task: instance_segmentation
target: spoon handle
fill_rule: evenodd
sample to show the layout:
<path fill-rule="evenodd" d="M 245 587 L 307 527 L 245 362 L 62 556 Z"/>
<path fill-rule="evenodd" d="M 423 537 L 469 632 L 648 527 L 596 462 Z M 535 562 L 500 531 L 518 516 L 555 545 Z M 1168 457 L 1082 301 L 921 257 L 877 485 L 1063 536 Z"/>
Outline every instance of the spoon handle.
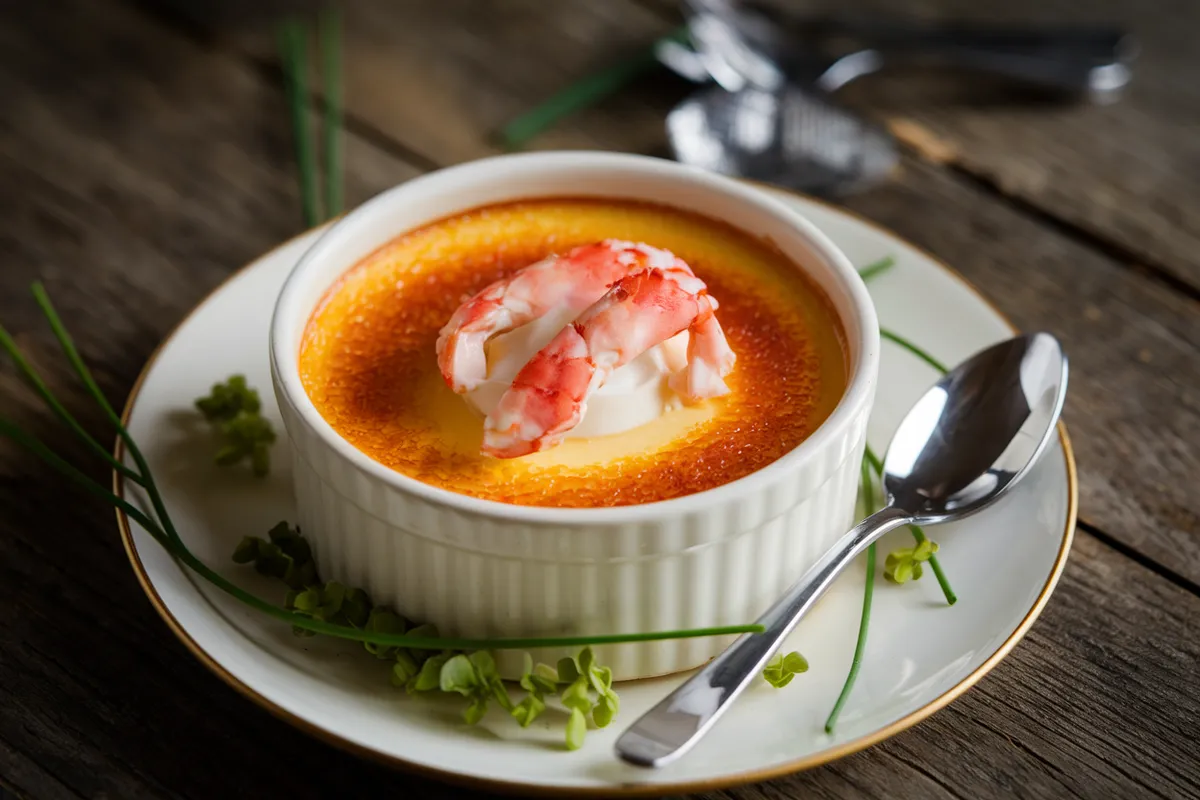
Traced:
<path fill-rule="evenodd" d="M 764 667 L 776 649 L 849 563 L 869 545 L 885 533 L 910 521 L 911 515 L 892 506 L 888 506 L 862 521 L 847 533 L 778 601 L 757 620 L 765 629 L 762 633 L 746 634 L 628 728 L 615 743 L 616 754 L 622 759 L 637 766 L 661 767 L 683 755 L 707 732 L 730 704 Z"/>

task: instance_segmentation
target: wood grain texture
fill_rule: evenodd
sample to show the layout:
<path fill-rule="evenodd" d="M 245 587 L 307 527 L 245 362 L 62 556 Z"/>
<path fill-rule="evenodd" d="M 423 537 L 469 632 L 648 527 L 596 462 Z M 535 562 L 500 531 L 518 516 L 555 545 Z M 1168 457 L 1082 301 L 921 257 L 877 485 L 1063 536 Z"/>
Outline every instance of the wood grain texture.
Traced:
<path fill-rule="evenodd" d="M 631 0 L 592 2 L 588 0 L 507 0 L 501 3 L 478 3 L 471 0 L 382 3 L 371 0 L 349 0 L 343 4 L 346 42 L 345 103 L 353 117 L 432 164 L 443 166 L 499 152 L 491 136 L 506 123 L 584 77 L 640 53 L 672 25 L 656 8 L 646 9 Z M 539 149 L 614 149 L 645 152 L 663 149 L 662 119 L 672 97 L 681 99 L 691 85 L 658 71 L 596 107 L 581 112 L 536 139 Z M 143 0 L 144 7 L 264 65 L 278 62 L 272 29 L 254 21 L 238 21 L 183 0 Z"/>
<path fill-rule="evenodd" d="M 848 87 L 842 100 L 883 120 L 915 151 L 972 175 L 990 190 L 1043 213 L 1062 229 L 1105 247 L 1117 259 L 1200 293 L 1200 190 L 1192 176 L 1200 173 L 1200 140 L 1193 134 L 1200 115 L 1200 58 L 1191 33 L 1200 25 L 1200 5 L 1183 0 L 1158 0 L 1148 5 L 1137 0 L 1019 0 L 968 4 L 947 0 L 923 0 L 902 10 L 925 21 L 953 20 L 1006 26 L 1110 24 L 1134 32 L 1140 44 L 1133 82 L 1116 104 L 1050 104 L 1011 84 L 905 70 L 873 76 Z M 678 23 L 674 0 L 536 3 L 530 0 L 480 5 L 463 0 L 425 4 L 347 0 L 347 39 L 353 43 L 347 74 L 348 98 L 361 118 L 441 165 L 490 153 L 487 134 L 574 81 L 637 50 Z M 663 152 L 662 117 L 689 87 L 660 73 L 539 137 L 538 147 L 594 147 Z M 269 28 L 230 24 L 180 0 L 147 0 L 193 20 L 263 61 L 274 58 Z M 895 15 L 899 10 L 888 0 L 858 0 L 849 8 L 836 0 L 813 0 L 802 5 L 804 14 L 859 12 L 868 15 Z"/>
<path fill-rule="evenodd" d="M 1200 501 L 1181 477 L 1200 469 L 1200 452 L 1188 443 L 1200 441 L 1200 304 L 1138 272 L 1105 248 L 1062 231 L 958 174 L 910 159 L 906 170 L 889 184 L 850 201 L 850 206 L 933 251 L 972 280 L 1024 329 L 1049 329 L 1061 337 L 1076 366 L 1066 419 L 1077 434 L 1082 480 L 1084 517 L 1194 583 L 1200 583 Z M 656 16 L 631 3 L 558 3 L 532 20 L 522 4 L 503 4 L 503 11 L 470 13 L 456 0 L 434 4 L 375 3 L 358 0 L 346 4 L 348 110 L 400 145 L 441 165 L 496 152 L 486 133 L 588 72 L 621 47 L 647 41 L 669 27 L 669 13 Z M 607 147 L 654 154 L 663 150 L 662 116 L 686 86 L 651 81 L 580 116 L 569 119 L 535 142 L 538 147 Z M 230 49 L 268 62 L 273 56 L 263 28 L 210 29 Z M 1100 137 L 1081 136 L 1070 124 L 1063 129 L 1072 140 L 1114 139 L 1141 153 L 1142 142 L 1118 132 Z M 1056 165 L 1057 149 L 1021 145 L 1023 157 Z M 538 67 L 493 68 L 511 62 L 516 51 Z M 1093 113 L 1088 108 L 1046 113 L 1066 116 Z M 1185 152 L 1175 166 L 1186 174 Z M 212 24 L 204 18 L 192 18 L 190 25 Z M 1071 175 L 1085 171 L 1070 161 Z"/>
<path fill-rule="evenodd" d="M 232 270 L 299 229 L 286 116 L 270 72 L 128 6 L 50 0 L 7 8 L 0 29 L 0 85 L 6 104 L 0 130 L 0 317 L 90 431 L 105 441 L 112 433 L 72 385 L 23 287 L 37 276 L 47 281 L 111 401 L 120 404 L 151 349 L 197 300 Z M 400 796 L 444 800 L 481 794 L 398 773 L 341 752 L 269 716 L 220 683 L 174 640 L 133 581 L 107 509 L 77 495 L 40 464 L 0 442 L 0 589 L 8 612 L 0 617 L 0 785 L 18 796 L 147 798 Z M 922 725 L 878 747 L 815 771 L 755 786 L 703 795 L 709 798 L 1059 798 L 1200 797 L 1200 768 L 1193 725 L 1200 716 L 1200 599 L 1082 533 L 1054 599 L 1027 639 L 979 686 Z M 1085 513 L 1112 533 L 1190 574 L 1188 563 L 1168 561 L 1170 547 L 1193 555 L 1196 507 L 1185 490 L 1196 465 L 1186 443 L 1196 441 L 1195 306 L 934 166 L 912 163 L 895 184 L 852 204 L 951 261 L 1023 325 L 1048 326 L 1069 342 L 1077 374 L 1069 415 L 1081 459 Z M 419 169 L 393 157 L 418 143 L 369 124 L 366 137 L 347 141 L 348 197 L 353 204 Z M 0 364 L 2 410 L 72 455 L 84 456 L 52 422 L 6 364 Z M 577 120 L 560 134 L 582 144 L 602 135 L 608 147 L 653 150 L 648 121 L 626 125 L 644 99 L 630 98 L 624 114 L 600 129 Z M 473 133 L 463 150 L 486 151 L 481 119 L 469 119 Z M 632 10 L 622 36 L 633 36 L 646 17 Z M 458 105 L 472 107 L 471 79 L 462 78 Z M 466 31 L 475 23 L 463 6 L 454 6 Z M 477 62 L 496 65 L 494 52 L 481 51 Z M 438 62 L 428 72 L 453 70 L 453 62 Z M 459 33 L 481 47 L 487 37 Z M 614 37 L 624 10 L 612 13 Z M 512 106 L 527 102 L 518 86 Z M 574 17 L 553 24 L 583 25 Z"/>
<path fill-rule="evenodd" d="M 1063 104 L 1002 81 L 951 73 L 902 69 L 871 76 L 847 87 L 838 99 L 888 123 L 902 140 L 930 158 L 963 170 L 999 194 L 1041 212 L 1057 226 L 1098 243 L 1129 264 L 1164 275 L 1196 297 L 1200 290 L 1200 191 L 1193 176 L 1200 173 L 1200 139 L 1194 134 L 1200 117 L 1200 57 L 1193 34 L 1200 25 L 1200 6 L 1187 0 L 1013 0 L 967 3 L 950 0 L 922 0 L 899 7 L 888 0 L 809 0 L 799 5 L 780 0 L 765 2 L 806 15 L 858 13 L 875 18 L 903 15 L 929 22 L 953 21 L 1020 28 L 1035 26 L 1114 26 L 1133 33 L 1139 45 L 1132 81 L 1116 102 L 1105 104 Z M 652 0 L 664 19 L 677 19 L 677 4 L 669 0 Z"/>

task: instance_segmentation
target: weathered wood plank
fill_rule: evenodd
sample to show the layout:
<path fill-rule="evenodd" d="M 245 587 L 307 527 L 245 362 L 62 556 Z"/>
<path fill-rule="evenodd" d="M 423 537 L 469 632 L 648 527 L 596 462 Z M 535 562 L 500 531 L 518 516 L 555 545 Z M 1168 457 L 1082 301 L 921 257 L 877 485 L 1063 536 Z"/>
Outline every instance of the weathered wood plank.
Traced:
<path fill-rule="evenodd" d="M 13 800 L 31 795 L 17 793 L 16 785 L 39 787 L 40 797 L 49 800 L 73 800 L 82 796 L 73 792 L 61 783 L 51 774 L 6 742 L 0 740 L 0 800 Z"/>
<path fill-rule="evenodd" d="M 62 1 L 21 6 L 20 19 L 0 27 L 0 85 L 13 112 L 0 125 L 0 181 L 21 191 L 0 195 L 0 314 L 62 389 L 66 385 L 46 332 L 17 290 L 37 274 L 48 279 L 111 399 L 122 399 L 146 355 L 174 321 L 228 271 L 297 229 L 285 116 L 274 89 L 257 74 L 132 13 Z M 392 772 L 333 749 L 270 717 L 218 683 L 173 640 L 132 581 L 105 509 L 76 497 L 39 464 L 0 446 L 0 579 L 12 610 L 0 623 L 0 742 L 0 767 L 15 790 L 32 796 L 205 797 L 237 795 L 315 797 L 401 791 L 411 797 L 454 798 L 480 795 Z M 924 725 L 876 749 L 812 773 L 713 797 L 1063 796 L 1195 796 L 1199 778 L 1188 727 L 1197 715 L 1195 622 L 1200 601 L 1083 535 L 1055 599 L 1029 639 L 978 688 Z M 924 203 L 926 217 L 948 216 L 955 225 L 935 228 L 924 243 L 940 252 L 971 247 L 972 237 L 1038 237 L 1036 226 L 1008 228 L 1006 215 L 968 188 L 935 172 L 916 167 L 917 183 L 871 200 L 866 210 L 900 228 L 918 221 L 900 207 Z M 411 169 L 359 143 L 350 144 L 351 195 L 357 198 L 411 174 Z M 965 269 L 991 293 L 1006 282 L 1004 267 L 1020 269 L 1016 246 L 989 242 Z M 44 432 L 52 428 L 5 364 L 0 370 L 6 412 Z M 1106 292 L 1128 291 L 1100 260 L 1097 308 L 1142 329 L 1137 304 L 1117 305 Z M 76 392 L 65 398 L 98 437 L 109 433 Z M 1057 244 L 1043 253 L 1048 262 L 1075 256 Z M 1105 347 L 1136 347 L 1115 333 Z"/>
<path fill-rule="evenodd" d="M 1120 266 L 1118 261 L 1053 230 L 982 191 L 928 166 L 914 164 L 888 185 L 850 201 L 850 205 L 933 250 L 973 280 L 1024 328 L 1048 328 L 1062 336 L 1076 367 L 1067 419 L 1077 431 L 1086 518 L 1196 583 L 1200 581 L 1200 544 L 1193 534 L 1200 522 L 1200 505 L 1183 478 L 1200 467 L 1200 456 L 1182 443 L 1200 441 L 1200 312 L 1193 303 Z M 555 89 L 591 69 L 616 47 L 653 37 L 666 19 L 620 3 L 560 5 L 531 21 L 519 3 L 492 7 L 489 12 L 471 13 L 454 1 L 435 4 L 377 4 L 360 0 L 347 4 L 347 103 L 352 112 L 407 147 L 442 164 L 493 152 L 485 131 L 540 101 Z M 593 124 L 589 115 L 571 119 L 537 142 L 538 146 L 600 146 L 652 152 L 661 147 L 661 116 L 669 105 L 672 88 L 656 93 L 635 93 L 594 110 L 609 126 Z M 239 29 L 229 35 L 237 46 L 263 60 L 273 58 L 265 29 Z M 574 40 L 572 31 L 600 30 L 586 42 Z M 522 52 L 528 64 L 509 67 L 514 52 Z M 555 38 L 538 26 L 567 31 Z M 614 20 L 620 20 L 620 40 L 614 40 Z"/>

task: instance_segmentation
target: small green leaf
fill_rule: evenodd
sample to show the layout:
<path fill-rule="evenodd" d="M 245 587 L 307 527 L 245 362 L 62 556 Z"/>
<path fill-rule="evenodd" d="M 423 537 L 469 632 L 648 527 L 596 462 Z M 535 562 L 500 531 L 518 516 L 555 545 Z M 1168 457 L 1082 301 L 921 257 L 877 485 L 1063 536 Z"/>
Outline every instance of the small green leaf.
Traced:
<path fill-rule="evenodd" d="M 558 683 L 550 681 L 540 675 L 533 674 L 530 680 L 534 690 L 541 694 L 554 694 L 558 689 Z"/>
<path fill-rule="evenodd" d="M 782 654 L 778 653 L 767 662 L 763 672 L 763 678 L 776 687 L 778 683 L 782 678 L 783 672 L 782 664 L 783 660 Z"/>
<path fill-rule="evenodd" d="M 373 607 L 370 612 L 363 627 L 366 632 L 390 635 L 402 635 L 405 631 L 405 623 L 402 617 L 384 607 Z M 370 642 L 363 642 L 364 649 L 378 657 L 384 658 L 392 656 L 397 648 L 393 646 L 380 645 Z"/>
<path fill-rule="evenodd" d="M 396 660 L 392 668 L 391 680 L 392 684 L 398 688 L 403 688 L 407 686 L 411 680 L 417 677 L 422 670 L 407 653 L 402 650 L 396 654 Z"/>
<path fill-rule="evenodd" d="M 573 658 L 561 658 L 557 664 L 557 674 L 559 683 L 572 683 L 581 675 Z"/>
<path fill-rule="evenodd" d="M 281 579 L 284 577 L 293 563 L 293 559 L 289 556 L 277 545 L 260 539 L 258 545 L 258 554 L 254 564 L 257 571 L 262 574 Z"/>
<path fill-rule="evenodd" d="M 241 564 L 245 564 L 253 562 L 257 559 L 259 552 L 259 544 L 261 540 L 257 537 L 245 536 L 236 547 L 231 559 L 236 563 Z"/>
<path fill-rule="evenodd" d="M 446 692 L 456 691 L 465 696 L 472 694 L 478 687 L 478 678 L 474 667 L 466 655 L 460 654 L 454 656 L 445 662 L 440 671 L 440 679 L 439 683 L 441 691 Z"/>
<path fill-rule="evenodd" d="M 884 575 L 887 580 L 899 584 L 920 579 L 924 572 L 922 564 L 930 560 L 939 549 L 936 543 L 928 539 L 924 539 L 912 548 L 901 548 L 889 553 L 886 559 Z"/>
<path fill-rule="evenodd" d="M 519 685 L 527 692 L 531 694 L 539 694 L 543 691 L 535 682 L 535 677 L 533 673 L 535 667 L 530 654 L 527 652 L 523 654 L 523 661 L 522 674 L 519 680 Z"/>
<path fill-rule="evenodd" d="M 568 750 L 576 750 L 582 747 L 586 736 L 586 719 L 584 714 L 579 708 L 571 708 L 570 715 L 566 727 L 566 746 Z"/>
<path fill-rule="evenodd" d="M 297 531 L 293 531 L 286 520 L 281 520 L 272 527 L 268 532 L 268 537 L 271 542 L 282 546 L 284 543 L 292 541 L 303 541 Z"/>
<path fill-rule="evenodd" d="M 510 712 L 511 716 L 524 728 L 529 726 L 545 709 L 545 704 L 542 699 L 535 694 L 530 693 L 522 701 L 512 708 Z"/>
<path fill-rule="evenodd" d="M 775 688 L 780 689 L 784 688 L 795 678 L 794 673 L 784 671 L 781 675 L 779 679 L 773 683 Z"/>
<path fill-rule="evenodd" d="M 475 699 L 470 703 L 464 713 L 464 719 L 468 725 L 474 725 L 478 723 L 486 713 L 487 709 L 487 702 L 486 695 Z"/>
<path fill-rule="evenodd" d="M 499 679 L 497 668 L 493 657 L 489 651 L 481 650 L 470 654 L 468 658 L 475 669 L 478 677 L 480 685 L 486 685 L 493 679 Z"/>
<path fill-rule="evenodd" d="M 809 667 L 808 663 L 800 653 L 792 651 L 786 654 L 778 653 L 769 661 L 763 672 L 764 679 L 778 690 L 787 686 L 798 673 L 806 672 Z"/>
<path fill-rule="evenodd" d="M 615 717 L 619 709 L 619 701 L 615 693 L 611 691 L 600 695 L 597 702 L 592 710 L 592 718 L 597 727 L 602 728 L 607 726 Z"/>
<path fill-rule="evenodd" d="M 595 664 L 595 657 L 590 645 L 582 648 L 577 657 L 575 662 L 579 673 L 585 675 L 589 673 Z"/>
<path fill-rule="evenodd" d="M 195 403 L 198 410 L 210 421 L 219 421 L 231 419 L 242 411 L 257 413 L 260 409 L 259 397 L 256 391 L 247 386 L 244 376 L 234 374 L 226 382 L 213 385 L 209 396 L 197 399 Z"/>
<path fill-rule="evenodd" d="M 587 678 L 581 676 L 569 685 L 561 694 L 561 700 L 564 706 L 571 709 L 577 709 L 585 713 L 589 711 L 593 704 L 588 692 L 589 682 Z"/>
<path fill-rule="evenodd" d="M 293 606 L 297 611 L 306 612 L 312 612 L 320 607 L 322 600 L 322 593 L 320 588 L 311 588 L 297 593 L 293 599 Z"/>
<path fill-rule="evenodd" d="M 783 659 L 782 665 L 785 670 L 797 674 L 807 672 L 809 668 L 809 664 L 802 654 L 793 651 L 786 654 Z"/>
<path fill-rule="evenodd" d="M 593 666 L 588 672 L 588 677 L 592 686 L 600 695 L 610 690 L 612 683 L 612 673 L 610 668 Z"/>
<path fill-rule="evenodd" d="M 293 568 L 292 572 L 293 580 L 295 585 L 289 584 L 293 588 L 297 589 L 310 587 L 320 583 L 315 564 L 313 561 L 309 560 L 299 566 Z"/>
<path fill-rule="evenodd" d="M 296 536 L 289 537 L 291 538 L 271 539 L 286 553 L 299 563 L 311 562 L 313 558 L 310 545 L 304 537 Z"/>
<path fill-rule="evenodd" d="M 319 607 L 316 611 L 318 618 L 328 620 L 340 612 L 347 597 L 348 591 L 344 584 L 336 581 L 328 581 L 321 593 L 321 602 Z"/>
<path fill-rule="evenodd" d="M 436 626 L 429 624 L 421 624 L 409 630 L 405 635 L 416 638 L 438 638 L 439 634 Z"/>
<path fill-rule="evenodd" d="M 372 603 L 368 594 L 360 588 L 353 588 L 346 592 L 340 608 L 341 612 L 349 624 L 357 628 L 362 628 L 365 624 L 372 608 Z"/>
<path fill-rule="evenodd" d="M 548 665 L 539 662 L 534 668 L 532 672 L 534 679 L 551 688 L 545 690 L 551 692 L 555 691 L 556 684 L 560 683 L 560 678 L 556 669 Z"/>
<path fill-rule="evenodd" d="M 414 691 L 429 691 L 440 688 L 441 673 L 444 666 L 453 655 L 449 650 L 427 658 L 423 664 L 413 686 Z"/>
<path fill-rule="evenodd" d="M 514 709 L 514 705 L 503 681 L 498 676 L 489 682 L 489 687 L 494 698 L 497 702 L 505 711 L 510 712 Z"/>

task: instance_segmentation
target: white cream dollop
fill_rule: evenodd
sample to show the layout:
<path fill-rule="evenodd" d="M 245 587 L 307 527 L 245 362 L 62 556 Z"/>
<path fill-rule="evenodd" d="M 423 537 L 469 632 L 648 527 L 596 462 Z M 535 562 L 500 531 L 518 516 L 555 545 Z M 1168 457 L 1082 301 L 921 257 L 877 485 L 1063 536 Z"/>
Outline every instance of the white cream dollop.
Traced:
<path fill-rule="evenodd" d="M 686 330 L 657 345 L 613 372 L 605 384 L 591 395 L 580 423 L 567 434 L 568 439 L 611 435 L 641 426 L 682 405 L 681 398 L 666 384 L 670 375 L 684 368 L 689 335 Z M 486 380 L 465 395 L 468 405 L 484 416 L 490 414 L 521 368 L 576 316 L 569 308 L 546 315 L 525 325 L 493 338 L 486 346 L 488 372 Z"/>

